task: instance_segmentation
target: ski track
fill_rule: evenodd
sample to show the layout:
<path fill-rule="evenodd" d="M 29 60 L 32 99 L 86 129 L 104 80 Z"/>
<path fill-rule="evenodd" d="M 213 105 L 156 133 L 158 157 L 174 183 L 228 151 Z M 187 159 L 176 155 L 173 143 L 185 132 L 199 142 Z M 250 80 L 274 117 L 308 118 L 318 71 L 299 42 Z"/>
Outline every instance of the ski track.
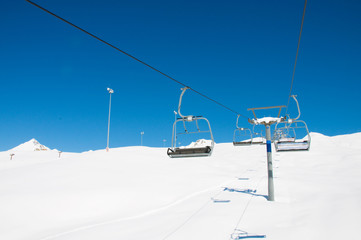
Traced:
<path fill-rule="evenodd" d="M 63 232 L 48 236 L 44 238 L 38 239 L 41 240 L 49 240 L 54 239 L 77 232 L 106 225 L 115 223 L 123 221 L 131 220 L 143 217 L 154 214 L 154 213 L 162 211 L 177 205 L 190 199 L 201 194 L 212 191 L 216 189 L 221 188 L 225 185 L 227 185 L 239 179 L 237 177 L 236 179 L 230 180 L 224 183 L 220 184 L 215 187 L 213 187 L 197 192 L 193 193 L 178 200 L 165 206 L 156 209 L 150 210 L 144 213 L 137 215 L 129 217 L 121 218 L 94 224 L 87 225 L 80 227 L 75 228 L 71 230 Z"/>

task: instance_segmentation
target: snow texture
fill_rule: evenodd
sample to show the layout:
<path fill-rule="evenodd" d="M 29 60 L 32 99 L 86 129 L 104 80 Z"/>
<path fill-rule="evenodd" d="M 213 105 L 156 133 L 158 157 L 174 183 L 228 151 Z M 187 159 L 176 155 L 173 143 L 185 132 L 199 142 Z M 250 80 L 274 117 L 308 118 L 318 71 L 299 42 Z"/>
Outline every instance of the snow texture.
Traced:
<path fill-rule="evenodd" d="M 60 157 L 57 151 L 34 151 L 34 146 L 41 146 L 33 140 L 13 149 L 0 153 L 0 239 L 9 240 L 97 240 L 102 239 L 113 240 L 158 239 L 176 240 L 195 239 L 229 240 L 232 234 L 248 232 L 250 235 L 263 236 L 270 240 L 283 240 L 358 239 L 361 220 L 361 133 L 333 137 L 329 137 L 316 133 L 311 133 L 312 141 L 311 151 L 273 153 L 273 159 L 275 198 L 274 202 L 267 201 L 267 180 L 266 147 L 262 145 L 235 147 L 230 143 L 216 144 L 212 157 L 170 159 L 166 153 L 166 148 L 132 147 L 114 148 L 108 152 L 101 150 L 78 153 L 63 152 Z"/>

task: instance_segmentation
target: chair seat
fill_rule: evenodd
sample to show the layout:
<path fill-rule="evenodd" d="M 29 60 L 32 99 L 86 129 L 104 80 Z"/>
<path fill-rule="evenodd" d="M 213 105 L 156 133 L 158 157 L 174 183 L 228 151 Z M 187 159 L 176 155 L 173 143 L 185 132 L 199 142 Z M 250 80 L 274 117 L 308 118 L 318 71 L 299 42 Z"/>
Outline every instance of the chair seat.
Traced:
<path fill-rule="evenodd" d="M 279 142 L 277 145 L 276 150 L 279 151 L 297 151 L 308 150 L 310 145 L 309 142 L 305 141 L 303 142 Z"/>
<path fill-rule="evenodd" d="M 168 148 L 167 154 L 171 157 L 196 157 L 207 156 L 211 155 L 212 151 L 212 148 L 209 146 L 205 146 L 207 147 L 191 148 L 179 148 L 171 149 L 173 148 Z"/>

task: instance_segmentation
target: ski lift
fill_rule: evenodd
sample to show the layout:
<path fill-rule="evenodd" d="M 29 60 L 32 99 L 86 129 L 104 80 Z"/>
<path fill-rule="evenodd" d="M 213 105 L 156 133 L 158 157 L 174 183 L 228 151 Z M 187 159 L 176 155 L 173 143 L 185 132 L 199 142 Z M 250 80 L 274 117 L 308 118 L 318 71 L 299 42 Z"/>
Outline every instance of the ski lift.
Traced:
<path fill-rule="evenodd" d="M 252 131 L 253 133 L 253 137 L 252 144 L 256 145 L 257 144 L 266 144 L 266 139 L 263 133 L 263 131 L 256 131 L 255 128 L 257 125 L 254 124 L 253 127 Z"/>
<path fill-rule="evenodd" d="M 184 87 L 180 96 L 178 109 L 178 113 L 180 117 L 176 119 L 173 125 L 172 138 L 172 147 L 168 148 L 167 152 L 168 156 L 172 158 L 185 157 L 196 157 L 211 156 L 214 146 L 214 140 L 209 121 L 205 118 L 201 116 L 195 116 L 191 115 L 187 116 L 182 115 L 180 111 L 181 108 L 182 98 L 185 92 L 190 87 Z M 176 147 L 177 137 L 182 134 L 198 134 L 201 133 L 209 133 L 210 135 L 211 141 L 210 145 L 206 143 L 202 143 L 197 147 L 198 141 L 194 144 L 188 146 Z M 182 122 L 185 131 L 182 133 L 176 133 L 176 126 L 178 122 Z M 208 130 L 201 131 L 199 127 L 199 120 L 206 122 L 208 126 Z M 196 131 L 189 131 L 186 127 L 186 122 L 191 123 L 195 123 Z"/>
<path fill-rule="evenodd" d="M 311 139 L 307 125 L 304 121 L 298 120 L 301 114 L 298 102 L 295 95 L 292 95 L 292 97 L 295 101 L 297 105 L 299 115 L 293 119 L 288 117 L 288 119 L 280 122 L 275 125 L 274 138 L 274 142 L 276 151 L 306 151 L 310 149 Z M 303 138 L 297 138 L 296 132 L 301 132 L 303 131 L 306 136 Z M 279 127 L 280 123 L 282 127 Z"/>
<path fill-rule="evenodd" d="M 237 116 L 236 128 L 234 132 L 233 141 L 233 145 L 236 146 L 248 146 L 252 144 L 253 139 L 251 130 L 248 128 L 240 128 L 238 125 L 239 117 L 240 115 Z"/>
<path fill-rule="evenodd" d="M 277 140 L 280 142 L 295 142 L 296 138 L 296 132 L 294 128 L 290 128 L 290 124 L 287 122 L 279 122 L 276 127 L 273 134 L 273 141 Z"/>
<path fill-rule="evenodd" d="M 239 116 L 238 114 L 237 118 L 236 127 L 237 127 L 234 132 L 233 141 L 233 145 L 236 146 L 245 146 L 261 144 L 265 144 L 265 139 L 261 130 L 259 132 L 255 130 L 256 125 L 254 123 L 252 130 L 249 128 L 242 128 L 238 126 Z"/>

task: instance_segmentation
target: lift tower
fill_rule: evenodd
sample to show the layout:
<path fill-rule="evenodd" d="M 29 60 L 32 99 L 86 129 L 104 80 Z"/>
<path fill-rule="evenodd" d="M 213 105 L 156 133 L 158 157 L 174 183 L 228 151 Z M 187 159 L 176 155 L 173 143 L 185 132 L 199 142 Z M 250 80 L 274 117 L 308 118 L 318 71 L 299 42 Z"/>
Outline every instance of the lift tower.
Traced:
<path fill-rule="evenodd" d="M 265 126 L 266 130 L 266 137 L 267 155 L 267 159 L 268 179 L 268 201 L 274 201 L 274 191 L 273 174 L 272 157 L 271 136 L 271 130 L 270 132 L 271 125 L 279 122 L 284 120 L 284 118 L 280 117 L 281 110 L 287 106 L 270 106 L 272 107 L 250 108 L 246 110 L 251 111 L 252 111 L 255 118 L 253 119 L 249 119 L 249 122 L 254 125 L 259 125 L 261 124 Z M 268 109 L 279 109 L 277 117 L 269 117 L 257 118 L 255 111 L 258 110 L 266 110 Z"/>

